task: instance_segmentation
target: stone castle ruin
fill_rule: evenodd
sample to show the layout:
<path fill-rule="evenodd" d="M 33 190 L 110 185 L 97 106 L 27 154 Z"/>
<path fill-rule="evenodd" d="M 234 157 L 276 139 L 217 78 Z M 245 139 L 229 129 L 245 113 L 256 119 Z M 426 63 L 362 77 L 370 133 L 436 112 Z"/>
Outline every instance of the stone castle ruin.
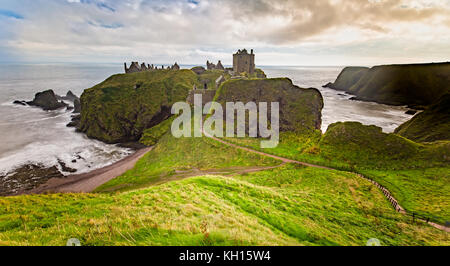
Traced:
<path fill-rule="evenodd" d="M 147 64 L 147 65 L 144 63 L 140 64 L 137 62 L 132 62 L 129 68 L 127 67 L 127 63 L 124 63 L 124 67 L 125 73 L 132 73 L 148 71 L 156 70 L 159 68 L 158 67 L 153 65 Z M 178 70 L 181 68 L 180 67 L 175 61 L 175 64 L 171 66 L 168 66 L 166 69 L 171 70 Z M 161 69 L 165 69 L 163 65 L 162 64 Z"/>
<path fill-rule="evenodd" d="M 213 69 L 221 70 L 225 70 L 225 69 L 220 60 L 219 60 L 217 64 L 218 65 L 216 65 L 211 62 L 207 61 L 206 66 L 207 66 L 207 70 L 215 70 Z"/>
<path fill-rule="evenodd" d="M 234 54 L 233 55 L 233 70 L 235 74 L 235 75 L 239 75 L 240 73 L 244 73 L 253 74 L 255 71 L 255 53 L 254 55 L 253 50 L 252 48 L 250 55 L 245 48 L 242 50 L 238 50 L 238 52 Z"/>

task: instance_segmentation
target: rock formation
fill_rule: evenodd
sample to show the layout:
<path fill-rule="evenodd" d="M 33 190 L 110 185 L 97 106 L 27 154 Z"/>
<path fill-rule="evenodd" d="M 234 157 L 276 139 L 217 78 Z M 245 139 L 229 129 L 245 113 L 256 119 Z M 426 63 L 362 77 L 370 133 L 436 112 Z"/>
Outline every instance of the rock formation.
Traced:
<path fill-rule="evenodd" d="M 58 100 L 53 90 L 48 90 L 46 91 L 37 93 L 33 101 L 27 102 L 28 105 L 35 106 L 39 107 L 45 110 L 54 110 L 62 108 L 67 106 L 68 105 L 63 102 Z"/>
<path fill-rule="evenodd" d="M 280 131 L 291 131 L 318 130 L 321 126 L 321 111 L 323 107 L 323 99 L 321 93 L 315 88 L 306 89 L 295 86 L 289 78 L 277 78 L 275 79 L 256 79 L 252 80 L 240 79 L 230 80 L 222 84 L 215 97 L 217 102 L 221 103 L 225 111 L 225 102 L 243 102 L 244 104 L 250 102 L 279 102 L 280 106 Z"/>
<path fill-rule="evenodd" d="M 81 105 L 80 98 L 79 100 L 78 98 L 74 100 L 74 108 L 73 113 L 80 113 L 81 111 Z"/>
<path fill-rule="evenodd" d="M 152 71 L 137 73 L 134 75 L 113 75 L 103 82 L 91 88 L 84 91 L 81 97 L 81 119 L 78 128 L 81 131 L 86 133 L 88 137 L 94 138 L 109 143 L 119 143 L 135 141 L 139 140 L 144 130 L 151 127 L 155 126 L 169 117 L 172 105 L 176 102 L 184 102 L 194 84 L 198 84 L 198 76 L 190 70 L 184 69 L 176 71 Z M 138 84 L 140 89 L 135 89 Z"/>
<path fill-rule="evenodd" d="M 26 101 L 16 100 L 13 102 L 13 104 L 27 106 L 27 105 Z"/>

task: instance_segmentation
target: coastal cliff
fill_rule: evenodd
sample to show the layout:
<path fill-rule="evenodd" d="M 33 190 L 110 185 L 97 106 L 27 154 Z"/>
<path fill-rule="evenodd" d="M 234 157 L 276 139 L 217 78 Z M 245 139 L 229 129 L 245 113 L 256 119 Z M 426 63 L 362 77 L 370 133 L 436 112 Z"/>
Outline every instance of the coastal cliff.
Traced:
<path fill-rule="evenodd" d="M 324 86 L 334 89 L 341 90 L 356 95 L 355 100 L 372 101 L 392 105 L 408 105 L 412 107 L 419 108 L 432 104 L 445 94 L 450 92 L 450 63 L 432 63 L 430 64 L 392 65 L 376 66 L 372 68 L 356 67 L 348 67 L 343 70 L 334 83 L 330 83 Z"/>
<path fill-rule="evenodd" d="M 412 140 L 419 142 L 429 142 L 439 140 L 450 140 L 450 94 L 446 94 L 437 102 L 429 107 L 423 112 L 417 115 L 410 120 L 398 127 L 395 131 L 395 133 Z"/>
<path fill-rule="evenodd" d="M 188 94 L 194 85 L 198 85 L 198 79 L 196 74 L 190 70 L 160 70 L 156 71 L 151 71 L 126 74 L 113 75 L 103 82 L 89 89 L 85 90 L 81 98 L 81 117 L 79 130 L 87 134 L 88 137 L 93 138 L 109 143 L 117 143 L 135 141 L 139 140 L 144 130 L 152 127 L 167 119 L 170 115 L 171 106 L 176 102 L 185 101 Z"/>
<path fill-rule="evenodd" d="M 290 79 L 286 78 L 276 78 L 272 79 L 252 79 L 230 80 L 222 84 L 215 96 L 215 100 L 223 105 L 226 102 L 253 102 L 257 103 L 262 102 L 280 102 L 280 131 L 292 131 L 313 130 L 320 129 L 321 123 L 321 113 L 323 106 L 323 99 L 321 93 L 316 89 L 311 88 L 305 89 L 294 85 Z"/>

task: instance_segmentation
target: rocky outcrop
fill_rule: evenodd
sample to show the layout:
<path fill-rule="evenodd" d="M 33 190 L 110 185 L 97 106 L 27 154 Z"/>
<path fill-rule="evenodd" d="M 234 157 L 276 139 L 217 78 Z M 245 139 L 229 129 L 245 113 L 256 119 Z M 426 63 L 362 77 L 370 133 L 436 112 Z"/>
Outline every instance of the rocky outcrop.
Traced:
<path fill-rule="evenodd" d="M 73 113 L 81 113 L 81 105 L 80 98 L 79 100 L 78 98 L 74 100 L 74 108 Z"/>
<path fill-rule="evenodd" d="M 33 101 L 27 102 L 27 104 L 32 106 L 36 106 L 48 111 L 50 110 L 54 110 L 62 108 L 68 106 L 62 101 L 58 101 L 58 100 L 53 90 L 48 90 L 46 91 L 37 93 Z"/>
<path fill-rule="evenodd" d="M 120 143 L 138 141 L 145 129 L 152 127 L 167 119 L 171 114 L 171 107 L 176 102 L 185 102 L 189 92 L 198 82 L 198 76 L 191 70 L 183 69 L 176 71 L 165 70 L 140 72 L 132 74 L 113 75 L 102 83 L 84 91 L 81 97 L 81 118 L 78 129 L 93 138 L 109 143 Z"/>
<path fill-rule="evenodd" d="M 57 95 L 56 96 L 58 100 L 69 101 L 74 102 L 77 98 L 79 101 L 79 97 L 75 95 L 72 91 L 69 90 L 66 94 L 65 96 L 61 96 Z"/>
<path fill-rule="evenodd" d="M 407 105 L 417 109 L 432 104 L 445 94 L 450 92 L 450 63 L 434 63 L 432 64 L 390 65 L 380 66 L 376 66 L 372 68 L 356 67 L 348 67 L 343 70 L 334 83 L 327 84 L 326 86 L 333 89 L 345 91 L 356 96 L 356 100 L 371 101 L 392 105 Z"/>
<path fill-rule="evenodd" d="M 26 165 L 14 170 L 14 172 L 7 175 L 1 176 L 0 174 L 0 196 L 5 196 L 14 195 L 28 191 L 33 189 L 46 182 L 52 178 L 63 178 L 64 176 L 58 169 L 56 166 L 51 167 L 47 167 L 31 164 L 33 165 Z"/>
<path fill-rule="evenodd" d="M 27 105 L 26 101 L 16 100 L 12 103 L 18 105 L 27 106 L 28 104 Z"/>
<path fill-rule="evenodd" d="M 67 124 L 67 127 L 78 127 L 80 125 L 81 115 L 73 115 L 71 118 L 71 122 Z"/>
<path fill-rule="evenodd" d="M 450 140 L 450 94 L 446 94 L 437 102 L 429 107 L 424 111 L 416 115 L 410 120 L 398 127 L 395 131 L 395 133 L 412 140 L 419 142 L 430 142 L 440 140 Z"/>
<path fill-rule="evenodd" d="M 226 102 L 242 102 L 244 103 L 253 102 L 257 103 L 262 102 L 279 102 L 280 110 L 280 131 L 293 131 L 300 132 L 304 130 L 316 130 L 321 128 L 321 113 L 323 106 L 323 99 L 321 94 L 318 90 L 313 88 L 305 89 L 294 85 L 290 79 L 286 78 L 277 78 L 275 79 L 250 79 L 252 80 L 242 79 L 230 80 L 223 83 L 217 92 L 215 97 L 217 102 L 221 103 L 224 107 Z"/>

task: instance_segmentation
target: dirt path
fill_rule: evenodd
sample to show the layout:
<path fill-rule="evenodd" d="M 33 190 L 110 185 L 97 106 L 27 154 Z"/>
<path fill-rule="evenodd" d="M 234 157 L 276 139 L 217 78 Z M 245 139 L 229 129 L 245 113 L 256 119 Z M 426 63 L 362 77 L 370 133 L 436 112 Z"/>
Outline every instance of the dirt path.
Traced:
<path fill-rule="evenodd" d="M 243 150 L 253 153 L 272 158 L 282 161 L 284 163 L 292 163 L 312 167 L 323 169 L 332 170 L 339 170 L 333 168 L 321 166 L 289 159 L 283 157 L 277 156 L 262 152 L 249 148 L 240 146 L 223 140 L 212 136 L 205 131 L 202 131 L 206 136 L 225 145 Z M 397 212 L 407 215 L 410 215 L 398 202 L 393 196 L 388 189 L 384 187 L 377 182 L 362 175 L 361 174 L 352 172 L 353 173 L 377 186 L 381 191 Z M 445 226 L 421 219 L 415 219 L 427 223 L 432 226 L 443 231 L 450 232 L 450 228 Z"/>
<path fill-rule="evenodd" d="M 153 147 L 142 149 L 137 151 L 133 154 L 113 164 L 84 174 L 72 175 L 65 178 L 55 178 L 51 179 L 44 184 L 26 193 L 27 194 L 36 194 L 48 192 L 56 193 L 60 192 L 65 193 L 74 192 L 72 193 L 85 192 L 91 192 L 101 185 L 133 168 L 138 160 L 144 156 L 147 152 L 151 151 Z"/>

